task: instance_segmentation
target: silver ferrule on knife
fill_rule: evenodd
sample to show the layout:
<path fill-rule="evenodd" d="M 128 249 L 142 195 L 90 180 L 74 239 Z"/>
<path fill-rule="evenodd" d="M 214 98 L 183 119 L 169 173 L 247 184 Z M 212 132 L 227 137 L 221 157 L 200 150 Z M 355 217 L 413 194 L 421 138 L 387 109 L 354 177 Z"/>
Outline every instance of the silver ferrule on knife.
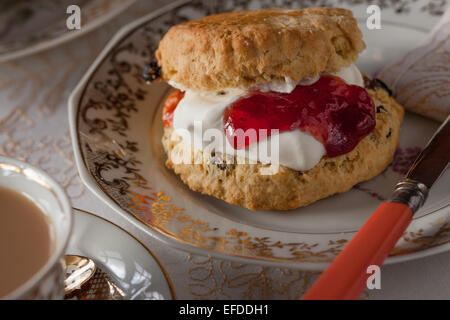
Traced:
<path fill-rule="evenodd" d="M 396 184 L 391 200 L 393 202 L 397 202 L 402 203 L 408 205 L 414 214 L 421 207 L 422 207 L 426 200 L 428 195 L 428 187 L 424 184 L 420 182 L 406 178 Z"/>

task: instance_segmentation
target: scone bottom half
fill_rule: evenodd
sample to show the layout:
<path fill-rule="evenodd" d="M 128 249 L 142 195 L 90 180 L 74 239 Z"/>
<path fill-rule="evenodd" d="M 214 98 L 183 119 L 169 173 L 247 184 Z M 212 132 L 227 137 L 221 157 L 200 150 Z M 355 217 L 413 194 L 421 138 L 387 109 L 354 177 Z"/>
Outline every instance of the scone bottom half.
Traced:
<path fill-rule="evenodd" d="M 205 153 L 200 150 L 194 150 L 169 126 L 165 126 L 162 143 L 167 156 L 166 166 L 180 176 L 183 182 L 192 190 L 216 197 L 229 203 L 247 208 L 251 210 L 289 210 L 308 205 L 318 200 L 350 190 L 354 185 L 379 175 L 392 162 L 395 151 L 398 145 L 400 130 L 404 114 L 403 108 L 391 97 L 378 80 L 370 80 L 366 78 L 366 88 L 374 102 L 376 113 L 376 127 L 360 141 L 352 151 L 336 157 L 324 157 L 311 169 L 304 171 L 297 171 L 281 165 L 277 174 L 269 175 L 260 175 L 261 169 L 268 166 L 260 163 L 256 164 L 238 164 L 235 158 L 231 160 L 228 155 L 217 153 Z M 200 164 L 184 164 L 174 160 L 179 157 L 187 157 L 191 159 L 202 159 Z"/>

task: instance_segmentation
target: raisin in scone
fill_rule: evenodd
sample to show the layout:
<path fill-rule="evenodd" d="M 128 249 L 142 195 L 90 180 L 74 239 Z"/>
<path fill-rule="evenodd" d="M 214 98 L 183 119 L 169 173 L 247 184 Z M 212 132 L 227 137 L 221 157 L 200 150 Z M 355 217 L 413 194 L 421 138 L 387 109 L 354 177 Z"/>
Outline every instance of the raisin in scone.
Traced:
<path fill-rule="evenodd" d="M 224 13 L 181 24 L 172 28 L 161 41 L 156 54 L 162 78 L 177 89 L 166 100 L 163 111 L 164 133 L 162 143 L 167 156 L 166 166 L 174 171 L 190 189 L 219 198 L 227 202 L 254 210 L 265 209 L 287 210 L 303 206 L 337 193 L 346 192 L 356 184 L 380 174 L 391 162 L 396 148 L 404 113 L 403 108 L 392 98 L 388 89 L 380 82 L 362 75 L 353 63 L 365 46 L 353 15 L 349 10 L 331 8 L 315 8 L 298 10 L 273 9 Z M 264 156 L 260 151 L 270 146 L 270 152 Z"/>

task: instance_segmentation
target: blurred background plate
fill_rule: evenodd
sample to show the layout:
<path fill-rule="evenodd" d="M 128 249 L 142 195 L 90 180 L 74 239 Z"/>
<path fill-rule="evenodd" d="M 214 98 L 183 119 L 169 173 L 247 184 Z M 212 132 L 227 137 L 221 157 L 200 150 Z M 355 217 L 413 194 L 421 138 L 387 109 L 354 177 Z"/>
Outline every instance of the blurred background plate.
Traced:
<path fill-rule="evenodd" d="M 136 0 L 35 0 L 31 1 L 27 0 L 0 0 L 0 62 L 2 62 L 24 56 L 49 48 L 74 38 L 92 30 L 110 20 L 130 6 Z M 78 5 L 81 10 L 81 30 L 67 30 L 66 21 L 69 16 L 65 11 L 69 5 Z"/>

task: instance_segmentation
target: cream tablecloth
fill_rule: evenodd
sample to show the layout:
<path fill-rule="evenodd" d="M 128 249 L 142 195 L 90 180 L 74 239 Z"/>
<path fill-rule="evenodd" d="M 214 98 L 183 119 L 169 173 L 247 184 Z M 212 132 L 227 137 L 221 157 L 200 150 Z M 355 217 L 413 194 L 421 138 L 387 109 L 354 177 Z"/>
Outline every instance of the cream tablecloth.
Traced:
<path fill-rule="evenodd" d="M 94 31 L 68 43 L 28 57 L 0 64 L 0 154 L 26 161 L 42 168 L 55 178 L 65 188 L 75 207 L 95 213 L 121 226 L 133 234 L 148 246 L 160 260 L 172 281 L 178 299 L 294 299 L 301 296 L 317 276 L 317 274 L 295 270 L 238 264 L 209 257 L 195 256 L 176 250 L 146 236 L 98 199 L 82 185 L 73 160 L 73 153 L 68 130 L 67 101 L 68 96 L 84 72 L 106 43 L 122 25 L 168 2 L 157 0 L 155 1 L 141 1 L 133 5 L 118 17 Z M 382 267 L 382 289 L 367 292 L 364 296 L 370 299 L 450 299 L 450 252 L 418 260 L 389 266 Z"/>

